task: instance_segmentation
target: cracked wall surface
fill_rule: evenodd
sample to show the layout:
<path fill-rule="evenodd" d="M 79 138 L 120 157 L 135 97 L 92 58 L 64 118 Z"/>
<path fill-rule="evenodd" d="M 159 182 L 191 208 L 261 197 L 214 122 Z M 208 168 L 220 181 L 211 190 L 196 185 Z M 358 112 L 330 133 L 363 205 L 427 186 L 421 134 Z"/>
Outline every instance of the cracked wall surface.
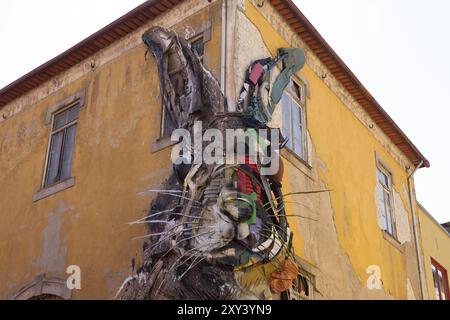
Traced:
<path fill-rule="evenodd" d="M 436 299 L 433 275 L 432 270 L 432 258 L 445 269 L 450 271 L 450 258 L 449 254 L 450 250 L 450 233 L 439 224 L 423 206 L 419 205 L 418 208 L 418 213 L 420 228 L 422 243 L 422 247 L 424 255 L 425 274 L 427 291 L 426 299 L 432 300 Z"/>

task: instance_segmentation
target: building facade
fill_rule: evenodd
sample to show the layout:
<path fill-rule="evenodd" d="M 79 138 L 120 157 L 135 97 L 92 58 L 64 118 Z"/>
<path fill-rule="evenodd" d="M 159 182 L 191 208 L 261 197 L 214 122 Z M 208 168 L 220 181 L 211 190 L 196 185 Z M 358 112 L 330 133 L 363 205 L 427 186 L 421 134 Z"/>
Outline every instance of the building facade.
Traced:
<path fill-rule="evenodd" d="M 449 288 L 448 271 L 450 267 L 450 261 L 449 257 L 450 247 L 450 233 L 444 226 L 439 224 L 427 210 L 423 206 L 419 204 L 418 209 L 421 235 L 424 259 L 424 269 L 426 276 L 426 283 L 428 294 L 428 299 L 433 300 L 449 300 Z"/>
<path fill-rule="evenodd" d="M 302 48 L 306 55 L 306 65 L 293 77 L 271 122 L 271 126 L 280 128 L 291 140 L 281 154 L 284 161 L 283 193 L 291 195 L 286 203 L 302 285 L 297 287 L 299 299 L 423 299 L 432 291 L 430 258 L 436 258 L 442 268 L 448 268 L 448 250 L 442 256 L 434 253 L 426 239 L 434 227 L 417 203 L 414 191 L 414 172 L 429 163 L 361 84 L 291 1 L 215 0 L 168 0 L 147 2 L 60 56 L 0 91 L 0 167 L 2 223 L 0 227 L 0 299 L 20 299 L 58 297 L 68 299 L 113 299 L 126 278 L 136 273 L 143 262 L 142 248 L 147 230 L 143 224 L 128 224 L 143 218 L 158 188 L 172 171 L 170 134 L 172 126 L 163 112 L 157 66 L 141 39 L 143 32 L 154 26 L 169 28 L 191 43 L 205 66 L 219 82 L 228 103 L 228 111 L 234 111 L 247 67 L 255 60 L 275 56 L 280 48 Z M 80 277 L 73 287 L 67 286 L 67 278 L 79 272 Z"/>

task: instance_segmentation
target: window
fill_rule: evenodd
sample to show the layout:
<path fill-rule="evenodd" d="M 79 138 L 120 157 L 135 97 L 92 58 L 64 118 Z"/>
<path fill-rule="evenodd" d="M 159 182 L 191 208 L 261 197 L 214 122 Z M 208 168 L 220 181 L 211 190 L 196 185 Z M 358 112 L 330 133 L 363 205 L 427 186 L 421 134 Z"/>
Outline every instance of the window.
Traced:
<path fill-rule="evenodd" d="M 432 269 L 433 280 L 435 292 L 435 299 L 438 300 L 450 300 L 449 291 L 449 284 L 447 275 L 447 271 L 438 263 L 433 259 L 431 259 Z"/>
<path fill-rule="evenodd" d="M 161 137 L 170 137 L 173 131 L 176 127 L 175 123 L 172 119 L 169 112 L 168 111 L 163 104 L 162 120 Z"/>
<path fill-rule="evenodd" d="M 310 277 L 309 277 L 305 275 L 299 274 L 297 278 L 293 281 L 293 285 L 291 289 L 289 291 L 289 296 L 291 300 L 312 300 L 312 283 Z"/>
<path fill-rule="evenodd" d="M 288 138 L 287 147 L 303 160 L 307 161 L 306 148 L 306 112 L 304 94 L 304 88 L 291 80 L 288 86 L 282 96 L 281 102 L 282 104 L 282 126 L 281 130 L 282 134 L 285 138 Z"/>
<path fill-rule="evenodd" d="M 392 182 L 391 175 L 380 163 L 377 169 L 377 174 L 378 184 L 380 188 L 379 201 L 380 201 L 379 206 L 381 210 L 382 221 L 383 225 L 383 229 L 391 236 L 396 237 L 395 221 L 394 218 L 392 202 Z"/>
<path fill-rule="evenodd" d="M 203 36 L 198 36 L 200 37 L 196 37 L 191 40 L 190 41 L 192 49 L 196 52 L 202 62 L 203 62 L 204 50 L 204 40 Z"/>
<path fill-rule="evenodd" d="M 80 103 L 76 103 L 55 112 L 52 116 L 51 126 L 52 126 L 46 164 L 45 175 L 42 187 L 47 188 L 71 177 L 71 169 L 78 115 L 80 110 Z"/>

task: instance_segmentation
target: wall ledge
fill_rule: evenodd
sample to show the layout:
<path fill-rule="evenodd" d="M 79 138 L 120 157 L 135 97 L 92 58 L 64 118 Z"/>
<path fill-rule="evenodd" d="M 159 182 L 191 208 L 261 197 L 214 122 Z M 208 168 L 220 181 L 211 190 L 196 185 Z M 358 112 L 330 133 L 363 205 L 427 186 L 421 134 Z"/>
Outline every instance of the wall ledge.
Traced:
<path fill-rule="evenodd" d="M 402 244 L 395 238 L 387 232 L 384 230 L 382 230 L 383 238 L 402 253 L 404 253 L 405 249 L 404 250 L 404 245 Z"/>
<path fill-rule="evenodd" d="M 33 202 L 36 202 L 43 199 L 48 197 L 54 194 L 72 187 L 75 185 L 75 179 L 76 178 L 72 177 L 70 178 L 65 180 L 55 185 L 40 190 L 36 192 L 33 196 Z"/>

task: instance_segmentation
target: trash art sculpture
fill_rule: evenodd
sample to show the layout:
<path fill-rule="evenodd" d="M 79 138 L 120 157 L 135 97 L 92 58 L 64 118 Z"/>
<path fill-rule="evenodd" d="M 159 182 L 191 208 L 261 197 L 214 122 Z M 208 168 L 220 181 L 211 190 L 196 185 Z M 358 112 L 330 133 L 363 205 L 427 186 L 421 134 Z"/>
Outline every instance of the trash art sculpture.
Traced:
<path fill-rule="evenodd" d="M 195 146 L 187 144 L 188 152 L 183 162 L 175 162 L 173 173 L 157 192 L 147 216 L 132 223 L 144 223 L 148 225 L 148 233 L 145 237 L 143 267 L 133 276 L 128 278 L 117 293 L 117 299 L 288 299 L 290 290 L 298 274 L 298 268 L 292 248 L 293 235 L 290 231 L 284 204 L 282 188 L 283 165 L 275 149 L 283 147 L 287 140 L 282 137 L 277 128 L 269 128 L 267 125 L 292 75 L 302 68 L 306 58 L 300 49 L 280 49 L 277 57 L 259 60 L 252 63 L 247 71 L 235 113 L 226 112 L 226 101 L 215 78 L 205 68 L 186 40 L 180 38 L 173 32 L 157 26 L 143 35 L 143 40 L 156 60 L 158 68 L 162 98 L 167 115 L 175 126 L 193 136 L 214 129 L 225 137 L 227 129 L 241 130 L 250 137 L 254 137 L 258 148 L 268 151 L 264 157 L 253 158 L 249 153 L 253 146 L 246 140 L 236 143 L 232 149 L 228 147 L 223 152 L 232 152 L 237 161 L 233 163 L 210 163 L 192 161 L 196 156 Z M 268 165 L 267 159 L 280 161 L 277 170 L 265 175 L 262 170 Z M 277 65 L 281 71 L 272 84 L 271 72 Z M 267 134 L 262 136 L 259 130 L 266 130 Z M 201 130 L 195 125 L 201 121 Z M 207 146 L 204 140 L 199 147 Z"/>

